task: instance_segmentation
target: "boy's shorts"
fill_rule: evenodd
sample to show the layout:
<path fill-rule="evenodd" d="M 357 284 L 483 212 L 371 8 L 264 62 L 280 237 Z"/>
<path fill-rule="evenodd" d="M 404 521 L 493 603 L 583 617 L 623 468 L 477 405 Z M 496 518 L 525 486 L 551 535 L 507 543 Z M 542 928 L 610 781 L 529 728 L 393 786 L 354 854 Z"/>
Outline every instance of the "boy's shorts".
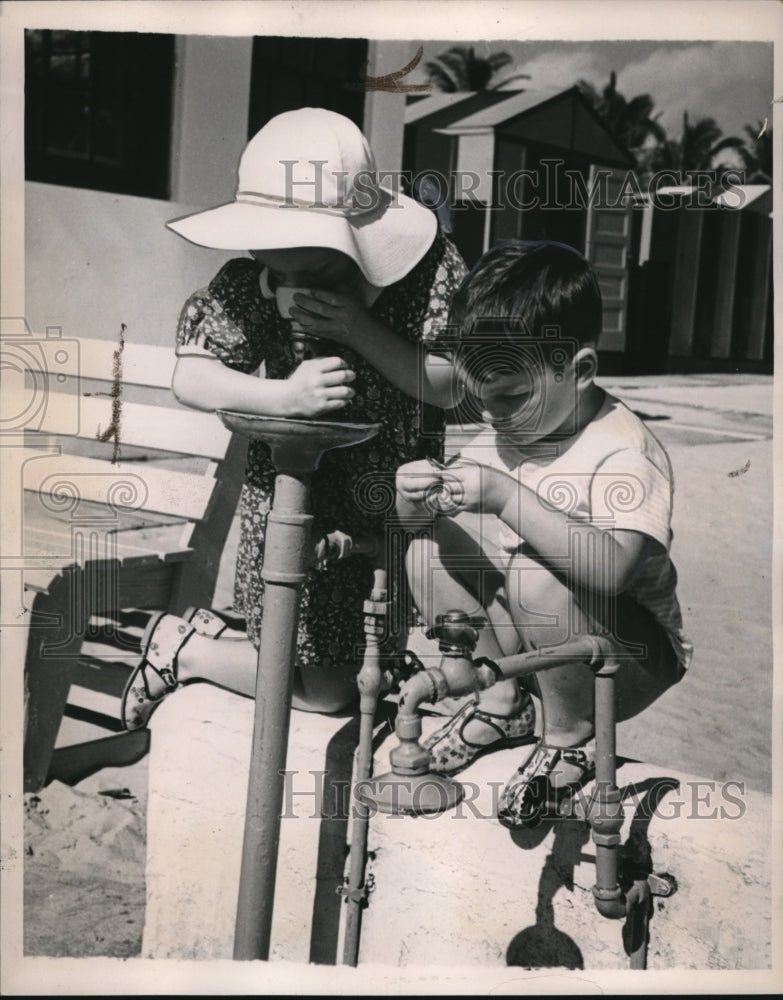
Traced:
<path fill-rule="evenodd" d="M 669 635 L 650 610 L 636 602 L 627 591 L 616 595 L 614 600 L 595 602 L 597 606 L 608 606 L 612 620 L 600 623 L 614 631 L 617 639 L 619 658 L 634 660 L 647 671 L 654 672 L 668 687 L 679 682 L 686 672 L 676 653 Z M 511 551 L 498 545 L 493 520 L 476 513 L 462 512 L 450 519 L 469 535 L 480 548 L 484 557 L 505 577 L 511 562 L 517 554 L 541 562 L 539 556 L 523 544 Z M 551 571 L 558 575 L 555 567 Z"/>

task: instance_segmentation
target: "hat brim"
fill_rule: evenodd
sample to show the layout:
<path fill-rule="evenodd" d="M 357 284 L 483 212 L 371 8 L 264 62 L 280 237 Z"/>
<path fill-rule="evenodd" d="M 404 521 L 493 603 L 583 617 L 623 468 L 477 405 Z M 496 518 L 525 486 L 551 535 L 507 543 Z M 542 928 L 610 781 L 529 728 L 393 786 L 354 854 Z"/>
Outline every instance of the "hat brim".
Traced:
<path fill-rule="evenodd" d="M 377 287 L 385 287 L 403 278 L 421 259 L 432 244 L 437 230 L 437 219 L 432 211 L 406 195 L 387 192 L 392 196 L 384 212 L 371 218 L 360 216 L 352 217 L 294 206 L 280 206 L 233 202 L 166 222 L 167 227 L 194 244 L 215 249 L 244 251 L 270 249 L 286 249 L 305 246 L 325 247 L 342 252 L 353 259 L 369 282 Z"/>

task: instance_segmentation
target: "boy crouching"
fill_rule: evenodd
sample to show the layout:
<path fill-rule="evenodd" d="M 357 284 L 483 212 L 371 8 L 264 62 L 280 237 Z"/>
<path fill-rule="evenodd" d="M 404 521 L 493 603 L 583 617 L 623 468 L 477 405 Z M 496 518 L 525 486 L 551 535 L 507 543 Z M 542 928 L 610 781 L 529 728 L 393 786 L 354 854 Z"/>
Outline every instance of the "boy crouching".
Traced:
<path fill-rule="evenodd" d="M 671 558 L 672 473 L 665 449 L 634 413 L 595 383 L 602 305 L 596 278 L 582 254 L 560 243 L 515 241 L 495 247 L 482 258 L 458 290 L 452 305 L 451 324 L 459 329 L 456 362 L 466 395 L 464 401 L 485 426 L 445 469 L 423 460 L 403 465 L 397 472 L 398 515 L 412 524 L 432 520 L 410 545 L 406 566 L 413 596 L 428 626 L 440 615 L 456 608 L 487 619 L 474 654 L 494 659 L 592 634 L 611 637 L 620 663 L 616 678 L 618 722 L 639 714 L 685 674 L 693 650 L 683 631 Z M 534 823 L 544 804 L 583 784 L 594 773 L 593 673 L 586 662 L 537 673 L 526 691 L 515 679 L 499 682 L 470 701 L 426 741 L 433 771 L 454 775 L 480 755 L 510 745 L 529 744 L 522 761 L 500 795 L 499 820 L 510 827 Z M 538 736 L 531 690 L 539 696 L 543 714 Z"/>

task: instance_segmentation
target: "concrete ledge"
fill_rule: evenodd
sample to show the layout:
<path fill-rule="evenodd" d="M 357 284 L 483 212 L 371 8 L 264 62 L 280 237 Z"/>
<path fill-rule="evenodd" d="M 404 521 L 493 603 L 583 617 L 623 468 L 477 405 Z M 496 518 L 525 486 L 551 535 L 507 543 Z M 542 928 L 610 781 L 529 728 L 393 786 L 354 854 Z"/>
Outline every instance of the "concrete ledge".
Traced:
<path fill-rule="evenodd" d="M 460 776 L 468 795 L 459 807 L 435 818 L 374 815 L 370 825 L 368 871 L 375 885 L 363 918 L 359 963 L 393 967 L 434 966 L 624 969 L 623 923 L 603 919 L 593 905 L 594 851 L 587 825 L 577 819 L 547 821 L 534 831 L 507 831 L 493 817 L 494 800 L 519 761 L 519 749 L 484 756 Z M 148 815 L 147 906 L 142 954 L 149 958 L 212 959 L 231 958 L 254 703 L 212 686 L 197 683 L 169 698 L 153 716 Z M 617 772 L 626 812 L 621 849 L 656 872 L 673 874 L 679 888 L 671 898 L 656 900 L 648 957 L 648 969 L 764 969 L 770 967 L 771 913 L 770 889 L 771 801 L 767 795 L 640 763 L 624 762 Z M 355 719 L 292 713 L 270 959 L 274 961 L 340 963 L 344 905 L 336 891 L 342 881 L 351 831 L 349 785 L 358 725 Z M 386 723 L 378 728 L 375 774 L 387 771 L 387 756 L 396 739 Z M 425 718 L 425 731 L 440 722 Z"/>

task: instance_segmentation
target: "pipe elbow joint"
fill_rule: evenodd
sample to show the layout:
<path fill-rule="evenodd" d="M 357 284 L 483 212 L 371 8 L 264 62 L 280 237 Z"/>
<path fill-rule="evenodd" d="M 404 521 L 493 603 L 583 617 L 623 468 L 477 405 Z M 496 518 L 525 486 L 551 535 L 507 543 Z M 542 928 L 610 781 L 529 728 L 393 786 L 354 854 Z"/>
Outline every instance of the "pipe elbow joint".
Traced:
<path fill-rule="evenodd" d="M 424 702 L 432 702 L 443 696 L 439 692 L 441 687 L 436 676 L 437 668 L 433 668 L 419 672 L 405 682 L 401 691 L 397 721 L 398 727 L 401 719 L 414 717 L 418 718 L 418 709 L 420 704 Z"/>
<path fill-rule="evenodd" d="M 619 887 L 605 888 L 594 886 L 593 891 L 594 899 L 597 910 L 604 918 L 616 920 L 623 919 L 627 912 L 627 903 L 625 895 Z"/>

